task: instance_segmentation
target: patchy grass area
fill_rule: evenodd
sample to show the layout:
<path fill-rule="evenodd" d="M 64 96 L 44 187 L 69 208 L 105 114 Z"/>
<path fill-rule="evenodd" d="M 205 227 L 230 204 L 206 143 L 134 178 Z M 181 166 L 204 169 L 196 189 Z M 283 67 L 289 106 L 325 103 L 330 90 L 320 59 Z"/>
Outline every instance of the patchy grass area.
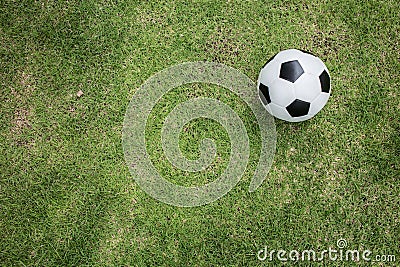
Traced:
<path fill-rule="evenodd" d="M 180 1 L 149 3 L 142 1 L 6 1 L 0 5 L 0 150 L 0 263 L 6 266 L 260 266 L 267 263 L 257 260 L 257 252 L 267 246 L 272 250 L 313 249 L 319 251 L 335 246 L 339 237 L 347 240 L 349 249 L 371 250 L 374 254 L 394 254 L 399 262 L 400 151 L 399 52 L 400 12 L 397 1 L 317 1 L 307 2 L 275 1 L 266 2 L 220 1 L 188 3 Z M 180 144 L 188 158 L 196 158 L 198 141 L 206 137 L 214 137 L 218 146 L 217 157 L 211 168 L 199 173 L 185 173 L 173 168 L 165 158 L 159 139 L 161 123 L 173 106 L 194 96 L 214 96 L 234 108 L 245 124 L 251 140 L 251 153 L 248 170 L 237 186 L 223 198 L 209 205 L 195 208 L 179 208 L 166 205 L 151 198 L 136 185 L 125 165 L 121 143 L 121 130 L 126 107 L 138 87 L 154 73 L 177 63 L 203 60 L 220 62 L 236 68 L 256 81 L 260 69 L 270 56 L 288 47 L 310 50 L 324 61 L 331 73 L 333 93 L 326 107 L 312 120 L 297 124 L 277 121 L 277 151 L 273 165 L 263 185 L 251 195 L 247 190 L 258 157 L 259 139 L 253 116 L 242 101 L 223 88 L 198 84 L 177 88 L 156 105 L 147 128 L 148 150 L 158 170 L 170 180 L 183 185 L 197 185 L 215 179 L 229 161 L 229 138 L 222 126 L 210 120 L 197 120 L 189 124 L 181 137 Z M 343 262 L 324 262 L 319 265 L 343 266 Z M 362 261 L 345 265 L 364 265 Z M 298 264 L 308 266 L 308 261 Z"/>

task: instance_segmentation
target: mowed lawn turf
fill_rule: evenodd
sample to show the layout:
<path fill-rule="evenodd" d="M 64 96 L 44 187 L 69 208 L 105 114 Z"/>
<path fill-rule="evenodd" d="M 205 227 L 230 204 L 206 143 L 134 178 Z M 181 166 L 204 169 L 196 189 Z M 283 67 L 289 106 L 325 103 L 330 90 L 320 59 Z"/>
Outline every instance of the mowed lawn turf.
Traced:
<path fill-rule="evenodd" d="M 397 1 L 253 1 L 213 1 L 190 3 L 183 1 L 61 1 L 5 1 L 0 6 L 0 266 L 262 266 L 269 262 L 257 260 L 257 252 L 267 246 L 269 250 L 322 250 L 336 247 L 337 239 L 346 239 L 348 249 L 371 250 L 374 254 L 394 254 L 399 263 L 400 149 L 399 54 L 400 11 Z M 276 120 L 277 150 L 271 170 L 260 188 L 252 194 L 247 191 L 259 157 L 260 135 L 251 111 L 240 98 L 224 88 L 205 84 L 194 84 L 180 87 L 165 95 L 150 115 L 146 130 L 147 149 L 156 168 L 168 180 L 185 186 L 200 185 L 217 179 L 229 162 L 230 142 L 226 131 L 214 120 L 199 119 L 189 123 L 181 135 L 180 144 L 184 154 L 192 160 L 199 156 L 198 146 L 203 138 L 214 138 L 217 145 L 217 157 L 209 168 L 199 173 L 184 172 L 170 165 L 162 150 L 160 131 L 165 117 L 178 104 L 193 97 L 203 96 L 219 99 L 233 108 L 245 123 L 251 143 L 251 153 L 246 172 L 236 187 L 222 198 L 206 206 L 183 208 L 166 205 L 150 197 L 135 183 L 124 161 L 121 137 L 124 116 L 128 103 L 142 83 L 155 73 L 176 64 L 191 61 L 210 61 L 223 63 L 237 69 L 256 81 L 260 69 L 268 58 L 280 51 L 289 48 L 308 50 L 321 58 L 331 72 L 332 94 L 325 108 L 311 120 L 296 124 Z M 297 262 L 300 266 L 317 265 L 343 266 L 364 265 L 363 261 L 346 263 L 327 260 L 321 263 Z M 281 263 L 275 257 L 273 265 Z"/>

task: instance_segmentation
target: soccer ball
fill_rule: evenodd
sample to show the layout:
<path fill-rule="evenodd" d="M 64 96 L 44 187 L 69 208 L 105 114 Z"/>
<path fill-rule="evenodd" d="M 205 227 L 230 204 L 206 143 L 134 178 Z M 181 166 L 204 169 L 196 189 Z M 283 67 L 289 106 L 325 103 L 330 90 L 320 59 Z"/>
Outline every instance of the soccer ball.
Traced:
<path fill-rule="evenodd" d="M 288 49 L 280 52 L 268 60 L 260 72 L 257 86 L 260 99 L 268 112 L 272 115 L 280 119 L 291 122 L 300 122 L 311 118 L 319 112 L 326 104 L 330 95 L 330 78 L 328 70 L 323 62 L 317 57 L 307 52 L 294 49 Z"/>

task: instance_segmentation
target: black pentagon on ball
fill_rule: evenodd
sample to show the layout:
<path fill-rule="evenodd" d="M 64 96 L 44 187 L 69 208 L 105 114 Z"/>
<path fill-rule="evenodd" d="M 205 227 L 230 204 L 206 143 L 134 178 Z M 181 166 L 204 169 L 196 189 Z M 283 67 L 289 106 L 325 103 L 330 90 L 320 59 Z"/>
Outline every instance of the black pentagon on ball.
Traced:
<path fill-rule="evenodd" d="M 259 89 L 261 93 L 260 97 L 261 97 L 262 102 L 266 105 L 270 103 L 271 101 L 269 93 L 269 89 L 268 86 L 265 85 L 261 83 L 260 82 Z"/>
<path fill-rule="evenodd" d="M 293 117 L 298 117 L 303 116 L 308 114 L 310 106 L 310 103 L 297 99 L 294 101 L 288 106 L 286 108 L 289 114 Z"/>
<path fill-rule="evenodd" d="M 322 92 L 329 93 L 330 91 L 330 78 L 328 73 L 327 73 L 325 69 L 320 75 L 319 78 L 321 86 L 321 88 Z"/>
<path fill-rule="evenodd" d="M 292 60 L 294 61 L 289 61 L 281 64 L 280 75 L 279 77 L 293 83 L 304 73 L 304 71 L 300 64 L 297 60 Z"/>

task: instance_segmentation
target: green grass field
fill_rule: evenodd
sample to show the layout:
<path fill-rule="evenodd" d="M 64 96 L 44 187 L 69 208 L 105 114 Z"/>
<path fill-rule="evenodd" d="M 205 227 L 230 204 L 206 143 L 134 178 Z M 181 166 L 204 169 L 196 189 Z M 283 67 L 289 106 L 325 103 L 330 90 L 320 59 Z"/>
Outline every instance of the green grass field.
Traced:
<path fill-rule="evenodd" d="M 150 4 L 144 1 L 17 1 L 5 0 L 0 3 L 0 169 L 0 266 L 261 266 L 282 264 L 276 258 L 273 262 L 257 260 L 257 252 L 266 246 L 272 250 L 313 249 L 318 251 L 336 247 L 337 239 L 346 238 L 349 249 L 371 250 L 374 255 L 396 255 L 396 263 L 375 262 L 375 266 L 394 266 L 400 262 L 400 187 L 400 120 L 399 88 L 400 84 L 400 9 L 397 1 L 298 1 L 294 4 L 290 1 L 213 1 L 190 3 L 182 1 L 169 1 Z M 252 194 L 247 190 L 259 156 L 259 135 L 252 113 L 240 98 L 221 87 L 199 84 L 177 88 L 163 98 L 153 111 L 146 129 L 147 148 L 156 167 L 169 180 L 182 185 L 200 185 L 217 178 L 229 161 L 230 143 L 225 130 L 215 121 L 204 119 L 191 122 L 182 134 L 180 144 L 188 158 L 197 158 L 199 141 L 205 137 L 214 138 L 218 146 L 217 158 L 210 168 L 200 173 L 186 173 L 173 168 L 164 156 L 160 140 L 160 129 L 165 116 L 179 103 L 196 96 L 207 96 L 219 99 L 233 108 L 246 124 L 251 144 L 251 153 L 247 171 L 235 188 L 222 198 L 206 206 L 183 208 L 166 205 L 152 198 L 137 186 L 125 163 L 121 141 L 121 134 L 126 107 L 139 86 L 153 74 L 178 63 L 203 60 L 223 63 L 237 69 L 256 81 L 260 69 L 269 57 L 289 47 L 312 51 L 325 62 L 332 76 L 332 96 L 324 109 L 311 120 L 296 124 L 276 120 L 277 150 L 271 170 L 260 188 Z M 334 266 L 363 266 L 371 263 L 361 262 L 296 262 L 301 266 L 317 265 Z"/>

